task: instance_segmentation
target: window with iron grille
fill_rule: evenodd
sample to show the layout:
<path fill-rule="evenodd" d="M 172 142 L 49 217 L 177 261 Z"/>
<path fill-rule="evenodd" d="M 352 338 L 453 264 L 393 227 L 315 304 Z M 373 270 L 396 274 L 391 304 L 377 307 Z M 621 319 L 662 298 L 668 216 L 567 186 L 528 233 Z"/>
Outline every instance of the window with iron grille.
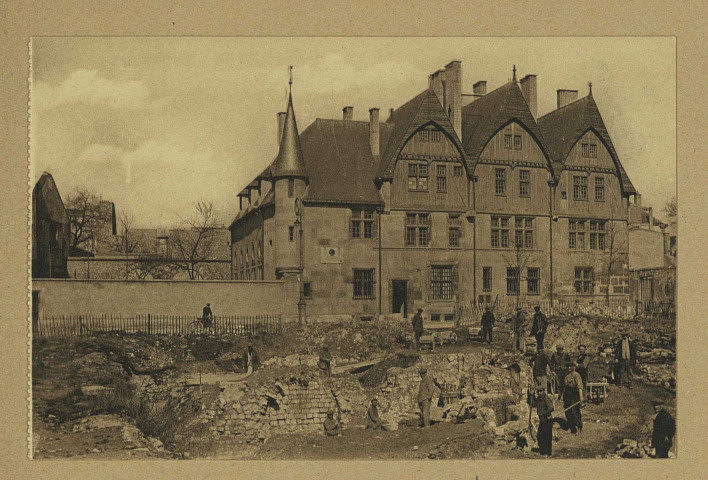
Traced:
<path fill-rule="evenodd" d="M 406 226 L 405 245 L 410 247 L 419 246 L 427 246 L 429 242 L 430 215 L 426 213 L 406 213 Z"/>
<path fill-rule="evenodd" d="M 461 177 L 462 175 L 463 170 L 461 166 L 454 166 L 453 169 L 453 176 L 456 177 Z"/>
<path fill-rule="evenodd" d="M 512 149 L 512 138 L 513 138 L 511 134 L 505 134 L 504 137 L 504 145 L 505 149 Z"/>
<path fill-rule="evenodd" d="M 351 238 L 362 238 L 369 239 L 374 238 L 375 226 L 373 210 L 352 209 L 351 212 L 352 217 L 351 224 Z"/>
<path fill-rule="evenodd" d="M 431 130 L 430 133 L 430 141 L 433 142 L 440 142 L 440 131 L 436 130 Z"/>
<path fill-rule="evenodd" d="M 589 239 L 589 245 L 591 250 L 599 250 L 601 251 L 605 249 L 606 225 L 606 221 L 596 220 L 591 220 L 589 223 L 590 228 Z"/>
<path fill-rule="evenodd" d="M 488 292 L 492 291 L 492 267 L 483 267 L 482 290 L 486 292 Z"/>
<path fill-rule="evenodd" d="M 293 198 L 294 196 L 294 179 L 289 179 L 288 182 L 288 198 Z"/>
<path fill-rule="evenodd" d="M 527 268 L 527 290 L 529 295 L 540 295 L 540 268 Z"/>
<path fill-rule="evenodd" d="M 437 181 L 437 192 L 446 192 L 446 165 L 436 165 Z"/>
<path fill-rule="evenodd" d="M 419 133 L 419 140 L 422 142 L 429 142 L 430 140 L 430 132 L 427 130 L 421 130 Z"/>
<path fill-rule="evenodd" d="M 495 195 L 505 195 L 505 168 L 495 168 Z"/>
<path fill-rule="evenodd" d="M 507 267 L 507 294 L 515 294 L 519 293 L 519 285 L 520 281 L 519 274 L 519 269 L 516 267 Z"/>
<path fill-rule="evenodd" d="M 453 298 L 454 288 L 454 266 L 450 265 L 440 266 L 442 265 L 431 266 L 431 298 L 434 300 L 450 300 Z"/>
<path fill-rule="evenodd" d="M 581 148 L 582 152 L 582 156 L 585 158 L 597 158 L 597 144 L 591 143 L 583 143 Z"/>
<path fill-rule="evenodd" d="M 312 293 L 311 282 L 303 282 L 303 297 L 306 299 L 311 300 L 312 298 Z"/>
<path fill-rule="evenodd" d="M 497 248 L 499 247 L 504 248 L 509 248 L 510 217 L 491 217 L 491 246 Z"/>
<path fill-rule="evenodd" d="M 289 226 L 288 229 L 288 240 L 291 242 L 295 241 L 294 240 L 294 230 L 295 230 L 294 226 Z"/>
<path fill-rule="evenodd" d="M 514 149 L 517 150 L 521 150 L 522 148 L 522 137 L 519 135 L 514 135 Z"/>
<path fill-rule="evenodd" d="M 593 293 L 593 269 L 589 267 L 576 267 L 575 270 L 575 282 L 574 282 L 576 294 L 585 295 L 589 295 Z"/>
<path fill-rule="evenodd" d="M 530 197 L 530 170 L 519 170 L 519 195 L 522 197 Z"/>
<path fill-rule="evenodd" d="M 604 178 L 602 177 L 595 177 L 595 201 L 604 202 Z"/>
<path fill-rule="evenodd" d="M 374 279 L 374 269 L 353 269 L 353 299 L 371 299 L 375 298 L 374 291 L 375 280 Z"/>
<path fill-rule="evenodd" d="M 584 176 L 573 176 L 573 200 L 586 201 L 588 200 L 588 177 Z"/>
<path fill-rule="evenodd" d="M 408 164 L 408 187 L 409 191 L 428 191 L 428 165 L 424 164 Z"/>
<path fill-rule="evenodd" d="M 514 221 L 515 231 L 515 246 L 518 248 L 529 249 L 533 248 L 533 241 L 534 221 L 534 217 L 515 217 Z"/>
<path fill-rule="evenodd" d="M 587 226 L 587 221 L 580 219 L 569 219 L 569 248 L 572 249 L 585 250 L 585 238 Z"/>

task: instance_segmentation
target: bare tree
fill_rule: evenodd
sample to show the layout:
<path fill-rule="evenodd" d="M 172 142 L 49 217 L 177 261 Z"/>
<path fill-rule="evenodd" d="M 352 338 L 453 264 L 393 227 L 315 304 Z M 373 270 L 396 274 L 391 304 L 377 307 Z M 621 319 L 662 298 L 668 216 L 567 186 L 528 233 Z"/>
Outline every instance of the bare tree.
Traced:
<path fill-rule="evenodd" d="M 675 195 L 666 204 L 663 209 L 664 212 L 671 222 L 671 219 L 675 221 L 678 213 L 677 201 Z"/>
<path fill-rule="evenodd" d="M 516 284 L 515 295 L 516 298 L 515 303 L 516 308 L 520 305 L 521 285 L 521 280 L 528 280 L 528 268 L 534 264 L 536 257 L 534 253 L 525 247 L 525 240 L 523 231 L 519 231 L 521 235 L 515 234 L 513 244 L 513 249 L 504 253 L 503 257 L 507 265 L 515 279 Z M 540 279 L 539 281 L 539 289 L 540 287 Z"/>
<path fill-rule="evenodd" d="M 119 228 L 118 226 L 119 233 L 114 237 L 113 248 L 116 253 L 130 254 L 135 253 L 144 248 L 141 236 L 134 235 L 134 217 L 124 210 L 119 216 L 118 221 Z"/>
<path fill-rule="evenodd" d="M 191 280 L 204 278 L 202 271 L 209 260 L 213 260 L 218 256 L 220 235 L 218 230 L 222 227 L 217 222 L 216 211 L 211 202 L 200 201 L 196 204 L 194 213 L 189 217 L 180 217 L 180 228 L 172 231 L 170 235 L 171 262 L 177 269 L 186 273 Z"/>
<path fill-rule="evenodd" d="M 626 237 L 622 237 L 620 227 L 615 220 L 613 210 L 610 219 L 607 223 L 605 230 L 606 239 L 604 240 L 605 260 L 605 272 L 607 281 L 606 298 L 606 306 L 610 304 L 609 296 L 610 298 L 611 279 L 614 268 L 626 258 L 626 246 L 627 248 Z M 597 240 L 599 249 L 603 249 L 603 246 L 599 243 L 601 240 L 602 231 L 598 230 L 598 236 Z"/>
<path fill-rule="evenodd" d="M 94 252 L 103 245 L 110 247 L 112 240 L 112 209 L 107 207 L 108 203 L 102 204 L 98 195 L 85 187 L 78 187 L 67 201 L 67 209 L 70 219 L 70 247 L 74 249 L 82 249 L 90 252 Z"/>

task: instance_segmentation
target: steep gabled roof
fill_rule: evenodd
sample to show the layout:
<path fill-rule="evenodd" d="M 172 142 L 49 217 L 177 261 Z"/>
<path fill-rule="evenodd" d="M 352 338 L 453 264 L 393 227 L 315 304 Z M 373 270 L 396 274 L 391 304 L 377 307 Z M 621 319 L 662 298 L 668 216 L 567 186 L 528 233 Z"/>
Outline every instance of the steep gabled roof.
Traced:
<path fill-rule="evenodd" d="M 430 88 L 425 90 L 393 112 L 386 123 L 393 125 L 389 140 L 385 147 L 376 176 L 376 180 L 392 179 L 396 161 L 401 150 L 409 138 L 421 127 L 428 123 L 433 122 L 442 128 L 452 142 L 460 151 L 463 157 L 467 161 L 465 152 L 450 120 L 434 91 Z"/>
<path fill-rule="evenodd" d="M 274 161 L 271 168 L 271 175 L 273 179 L 285 177 L 298 177 L 307 179 L 308 175 L 303 157 L 292 100 L 292 93 L 288 98 L 288 105 L 278 155 Z"/>
<path fill-rule="evenodd" d="M 378 158 L 371 154 L 368 122 L 345 120 L 316 119 L 302 134 L 301 143 L 310 182 L 303 200 L 311 203 L 362 204 L 377 205 L 382 203 L 382 199 L 373 181 L 378 164 Z M 387 145 L 393 127 L 385 123 L 380 123 L 380 145 Z"/>
<path fill-rule="evenodd" d="M 623 194 L 628 195 L 635 194 L 636 191 L 621 163 L 592 94 L 589 95 L 545 115 L 538 120 L 539 126 L 543 132 L 555 164 L 563 166 L 570 152 L 579 139 L 589 130 L 593 130 L 607 148 L 620 174 L 620 178 Z"/>
<path fill-rule="evenodd" d="M 551 161 L 543 136 L 516 81 L 513 80 L 485 95 L 462 108 L 462 142 L 470 161 L 476 164 L 489 141 L 499 130 L 513 120 L 518 121 L 536 141 L 547 159 Z"/>
<path fill-rule="evenodd" d="M 261 198 L 255 205 L 250 205 L 245 209 L 241 211 L 236 215 L 228 228 L 229 230 L 233 230 L 237 222 L 252 212 L 258 210 L 263 210 L 267 207 L 274 204 L 274 190 L 270 189 L 266 195 Z"/>

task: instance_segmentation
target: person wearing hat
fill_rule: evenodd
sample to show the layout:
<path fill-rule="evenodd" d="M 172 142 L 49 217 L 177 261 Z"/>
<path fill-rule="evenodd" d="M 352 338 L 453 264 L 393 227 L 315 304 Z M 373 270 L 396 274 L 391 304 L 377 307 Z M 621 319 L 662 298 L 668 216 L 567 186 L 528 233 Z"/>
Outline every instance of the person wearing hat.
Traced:
<path fill-rule="evenodd" d="M 423 326 L 423 319 L 422 315 L 423 309 L 418 307 L 417 313 L 413 316 L 412 320 L 412 324 L 414 335 L 414 346 L 417 350 L 419 343 L 419 338 L 423 335 L 424 331 Z"/>
<path fill-rule="evenodd" d="M 549 360 L 545 353 L 543 348 L 538 348 L 536 355 L 528 362 L 532 367 L 532 374 L 537 387 L 542 387 L 545 391 L 548 387 L 548 379 L 551 373 Z"/>
<path fill-rule="evenodd" d="M 489 345 L 492 341 L 492 331 L 496 321 L 493 313 L 492 312 L 491 307 L 487 306 L 481 320 L 481 338 L 483 343 L 486 340 Z"/>
<path fill-rule="evenodd" d="M 421 427 L 430 427 L 430 407 L 432 399 L 436 391 L 436 387 L 434 379 L 427 374 L 427 369 L 424 367 L 420 367 L 419 372 L 421 379 L 417 396 L 417 400 L 420 411 L 420 419 Z"/>
<path fill-rule="evenodd" d="M 254 371 L 259 368 L 259 358 L 257 352 L 254 350 L 252 341 L 249 340 L 247 343 L 247 347 L 243 354 L 242 358 L 244 367 L 244 371 L 246 374 L 250 374 Z"/>
<path fill-rule="evenodd" d="M 210 306 L 210 303 L 206 303 L 206 307 L 203 307 L 202 323 L 205 329 L 206 328 L 210 328 L 212 323 L 213 317 L 213 313 Z"/>
<path fill-rule="evenodd" d="M 551 456 L 552 452 L 553 431 L 553 422 L 552 413 L 554 409 L 553 402 L 548 396 L 545 388 L 539 386 L 536 391 L 535 404 L 539 422 L 537 433 L 537 440 L 539 448 L 539 453 L 544 456 Z"/>
<path fill-rule="evenodd" d="M 340 423 L 334 419 L 334 411 L 335 410 L 331 409 L 327 411 L 327 418 L 323 421 L 324 433 L 327 436 L 335 436 L 339 435 L 341 428 Z"/>
<path fill-rule="evenodd" d="M 320 354 L 317 365 L 319 368 L 328 379 L 331 375 L 331 355 L 327 346 L 324 346 Z"/>
<path fill-rule="evenodd" d="M 381 430 L 387 431 L 388 429 L 379 416 L 378 409 L 378 402 L 377 398 L 373 398 L 367 411 L 367 416 L 366 429 Z"/>
<path fill-rule="evenodd" d="M 525 338 L 524 327 L 526 323 L 526 317 L 521 306 L 517 306 L 516 309 L 516 313 L 512 319 L 512 342 L 511 349 L 520 351 L 522 354 L 525 350 Z"/>
<path fill-rule="evenodd" d="M 672 441 L 675 434 L 675 421 L 668 411 L 664 407 L 664 402 L 659 399 L 653 399 L 652 404 L 654 409 L 655 415 L 653 422 L 652 440 L 651 445 L 655 450 L 655 458 L 668 458 L 668 452 L 672 445 Z"/>
<path fill-rule="evenodd" d="M 588 370 L 591 357 L 590 355 L 586 353 L 587 348 L 585 344 L 578 345 L 578 351 L 579 353 L 576 361 L 577 365 L 576 370 L 580 375 L 583 381 L 583 386 L 586 387 L 588 380 Z"/>
<path fill-rule="evenodd" d="M 632 373 L 631 369 L 636 363 L 636 348 L 635 343 L 630 337 L 628 331 L 622 331 L 621 338 L 616 344 L 614 353 L 615 371 L 615 381 L 618 386 L 626 386 L 631 389 L 631 381 Z"/>
<path fill-rule="evenodd" d="M 541 311 L 540 306 L 536 305 L 534 308 L 535 313 L 534 314 L 532 328 L 530 334 L 535 337 L 537 342 L 537 348 L 540 349 L 545 348 L 543 343 L 548 325 L 548 321 L 546 316 Z"/>
<path fill-rule="evenodd" d="M 518 363 L 512 363 L 505 368 L 510 372 L 509 382 L 509 386 L 516 399 L 517 402 L 520 402 L 523 396 L 523 392 L 524 386 L 521 380 L 521 369 Z"/>
<path fill-rule="evenodd" d="M 572 366 L 572 361 L 569 354 L 564 351 L 564 346 L 562 343 L 558 343 L 556 347 L 556 352 L 552 354 L 550 361 L 550 366 L 555 378 L 555 392 L 562 396 L 563 392 L 563 381 L 570 371 L 575 369 Z"/>
<path fill-rule="evenodd" d="M 581 376 L 576 370 L 577 364 L 571 361 L 569 366 L 571 369 L 564 378 L 562 395 L 564 408 L 566 417 L 570 431 L 574 434 L 582 432 L 583 425 L 581 413 L 581 402 L 585 402 L 585 393 Z"/>

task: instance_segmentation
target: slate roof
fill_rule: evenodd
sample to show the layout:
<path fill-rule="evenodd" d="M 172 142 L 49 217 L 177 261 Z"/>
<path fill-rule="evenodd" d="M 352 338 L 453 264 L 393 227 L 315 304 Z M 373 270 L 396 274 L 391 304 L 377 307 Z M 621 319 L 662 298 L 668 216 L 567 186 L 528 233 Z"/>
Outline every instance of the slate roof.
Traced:
<path fill-rule="evenodd" d="M 272 178 L 293 177 L 308 178 L 308 173 L 305 166 L 301 145 L 300 137 L 298 131 L 292 100 L 292 93 L 288 98 L 288 105 L 282 135 L 280 142 L 279 152 L 270 169 Z"/>
<path fill-rule="evenodd" d="M 317 119 L 302 134 L 301 142 L 306 166 L 310 180 L 306 193 L 303 199 L 306 203 L 371 204 L 377 205 L 384 203 L 373 181 L 379 164 L 379 157 L 372 156 L 369 138 L 369 122 L 342 120 Z M 393 129 L 391 125 L 380 122 L 380 143 L 382 147 L 388 143 Z"/>
<path fill-rule="evenodd" d="M 392 179 L 397 158 L 407 139 L 412 135 L 422 126 L 429 122 L 433 122 L 440 126 L 453 142 L 461 151 L 466 162 L 467 157 L 460 141 L 449 118 L 434 91 L 430 87 L 419 94 L 393 112 L 386 123 L 393 127 L 387 144 L 382 141 L 381 146 L 386 145 L 375 177 L 379 181 L 383 179 Z M 468 167 L 469 172 L 473 170 Z"/>
<path fill-rule="evenodd" d="M 498 131 L 514 119 L 524 126 L 532 137 L 536 140 L 547 159 L 551 162 L 551 157 L 547 149 L 544 137 L 535 120 L 517 83 L 513 80 L 494 90 L 462 108 L 462 143 L 470 161 L 476 164 L 487 144 Z"/>
<path fill-rule="evenodd" d="M 620 173 L 620 181 L 624 195 L 636 194 L 636 191 L 621 163 L 592 94 L 553 111 L 539 118 L 538 124 L 545 136 L 549 150 L 555 164 L 563 166 L 569 153 L 577 142 L 588 130 L 592 129 L 604 143 Z"/>

